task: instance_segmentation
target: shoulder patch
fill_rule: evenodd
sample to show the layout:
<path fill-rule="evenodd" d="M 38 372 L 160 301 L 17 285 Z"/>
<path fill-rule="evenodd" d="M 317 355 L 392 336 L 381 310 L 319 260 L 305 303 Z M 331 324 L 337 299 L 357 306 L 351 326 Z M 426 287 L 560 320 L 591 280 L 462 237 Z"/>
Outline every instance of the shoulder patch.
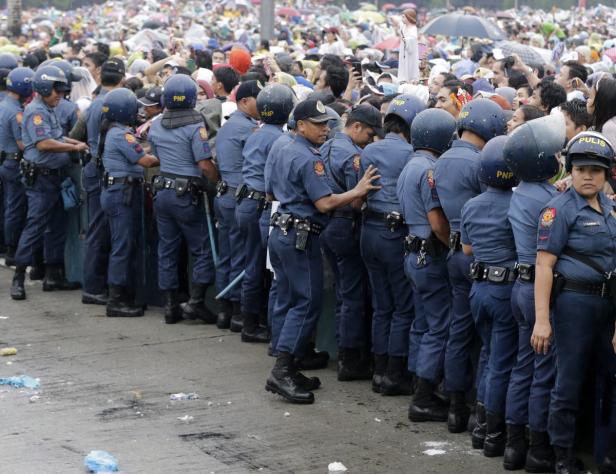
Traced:
<path fill-rule="evenodd" d="M 435 187 L 434 173 L 433 169 L 429 169 L 427 172 L 427 179 L 428 185 L 430 189 L 434 189 Z"/>
<path fill-rule="evenodd" d="M 355 172 L 359 172 L 360 170 L 361 160 L 361 156 L 358 154 L 353 157 L 353 168 Z"/>
<path fill-rule="evenodd" d="M 34 115 L 32 120 L 34 125 L 36 125 L 37 126 L 42 124 L 43 123 L 43 119 L 41 115 L 37 114 L 35 115 Z"/>
<path fill-rule="evenodd" d="M 205 127 L 200 127 L 199 132 L 200 137 L 203 141 L 208 139 L 208 136 L 207 131 Z"/>
<path fill-rule="evenodd" d="M 546 229 L 550 227 L 551 227 L 556 216 L 556 209 L 554 208 L 548 208 L 542 213 L 540 224 L 542 228 Z"/>
<path fill-rule="evenodd" d="M 319 160 L 317 160 L 314 164 L 314 171 L 316 175 L 320 176 L 324 176 L 325 174 L 325 167 L 323 161 Z"/>
<path fill-rule="evenodd" d="M 125 138 L 127 142 L 132 144 L 133 143 L 137 140 L 136 139 L 134 135 L 130 133 L 126 133 L 125 136 Z"/>
<path fill-rule="evenodd" d="M 21 125 L 23 117 L 23 112 L 18 112 L 16 115 L 16 120 L 19 125 Z"/>

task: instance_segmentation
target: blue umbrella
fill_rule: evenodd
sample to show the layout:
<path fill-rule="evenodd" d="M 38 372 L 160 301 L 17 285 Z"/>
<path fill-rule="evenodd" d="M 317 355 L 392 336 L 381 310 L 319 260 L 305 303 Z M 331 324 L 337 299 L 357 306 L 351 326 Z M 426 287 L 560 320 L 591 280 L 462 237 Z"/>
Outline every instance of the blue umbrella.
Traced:
<path fill-rule="evenodd" d="M 427 35 L 442 35 L 458 37 L 464 37 L 487 38 L 495 40 L 502 40 L 506 39 L 505 33 L 497 26 L 487 20 L 477 16 L 464 14 L 450 13 L 436 18 L 430 21 L 421 31 Z"/>

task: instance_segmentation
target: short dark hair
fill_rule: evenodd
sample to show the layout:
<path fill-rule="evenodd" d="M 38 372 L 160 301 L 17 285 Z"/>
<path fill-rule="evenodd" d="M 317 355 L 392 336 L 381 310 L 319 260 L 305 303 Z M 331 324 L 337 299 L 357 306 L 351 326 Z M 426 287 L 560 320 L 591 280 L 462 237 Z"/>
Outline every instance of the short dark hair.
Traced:
<path fill-rule="evenodd" d="M 585 83 L 588 77 L 588 72 L 586 69 L 586 67 L 577 61 L 572 60 L 564 62 L 562 66 L 567 66 L 569 69 L 569 78 L 567 79 L 572 79 L 577 77 Z"/>
<path fill-rule="evenodd" d="M 109 72 L 101 71 L 101 86 L 108 86 L 112 87 L 116 86 L 121 83 L 125 75 L 114 72 Z"/>
<path fill-rule="evenodd" d="M 384 124 L 384 134 L 393 133 L 402 133 L 408 142 L 410 143 L 410 128 L 408 124 L 401 118 L 396 115 L 391 114 L 386 117 Z"/>
<path fill-rule="evenodd" d="M 452 81 L 459 81 L 457 77 L 453 74 L 448 72 L 441 72 L 440 75 L 442 75 L 444 78 L 444 83 Z"/>
<path fill-rule="evenodd" d="M 530 105 L 522 105 L 520 108 L 524 117 L 524 121 L 527 122 L 544 116 L 545 115 L 543 111 L 537 107 Z"/>
<path fill-rule="evenodd" d="M 105 55 L 105 60 L 109 58 L 110 54 L 110 46 L 105 43 L 100 42 L 96 43 L 97 50 L 101 53 Z"/>
<path fill-rule="evenodd" d="M 348 84 L 349 78 L 349 74 L 347 69 L 343 67 L 335 66 L 329 66 L 326 70 L 326 85 L 330 87 L 333 95 L 337 98 L 341 96 L 346 89 Z"/>
<path fill-rule="evenodd" d="M 567 114 L 576 127 L 584 126 L 587 128 L 592 125 L 592 118 L 587 109 L 586 102 L 580 99 L 573 99 L 566 102 L 561 105 L 560 108 L 563 113 Z"/>
<path fill-rule="evenodd" d="M 540 97 L 541 103 L 549 114 L 553 108 L 557 107 L 567 100 L 567 95 L 565 89 L 561 86 L 553 81 L 544 81 L 542 80 L 540 84 Z"/>
<path fill-rule="evenodd" d="M 613 117 L 615 116 L 616 104 L 616 80 L 608 77 L 603 77 L 600 82 L 600 87 L 596 87 L 596 93 L 594 101 L 594 111 L 592 115 L 592 124 L 597 131 L 601 131 L 605 123 Z"/>
<path fill-rule="evenodd" d="M 213 73 L 216 80 L 222 84 L 224 89 L 227 94 L 230 94 L 233 90 L 240 82 L 240 77 L 238 73 L 233 68 L 226 66 L 215 69 Z"/>
<path fill-rule="evenodd" d="M 125 81 L 124 87 L 133 91 L 134 92 L 144 87 L 144 85 L 140 78 L 139 78 L 135 76 L 130 78 Z"/>
<path fill-rule="evenodd" d="M 212 69 L 213 66 L 212 61 L 212 57 L 210 52 L 206 50 L 195 50 L 195 65 L 199 68 Z"/>
<path fill-rule="evenodd" d="M 457 91 L 460 87 L 468 92 L 468 86 L 470 86 L 470 90 L 469 94 L 472 96 L 473 95 L 472 86 L 473 85 L 467 84 L 457 79 L 453 79 L 455 80 L 449 80 L 444 83 L 442 87 L 445 88 L 449 89 L 452 93 L 457 93 Z"/>
<path fill-rule="evenodd" d="M 338 56 L 333 54 L 326 54 L 322 56 L 322 57 L 319 63 L 321 69 L 324 70 L 328 69 L 331 66 L 335 66 L 344 67 L 344 63 L 342 59 Z"/>
<path fill-rule="evenodd" d="M 524 84 L 515 90 L 521 89 L 525 89 L 529 98 L 531 95 L 532 97 L 533 89 L 528 83 L 526 83 Z"/>
<path fill-rule="evenodd" d="M 509 86 L 517 90 L 519 88 L 525 85 L 528 85 L 528 81 L 525 75 L 521 72 L 516 70 L 512 70 L 508 78 Z"/>
<path fill-rule="evenodd" d="M 104 62 L 106 61 L 107 57 L 102 53 L 98 51 L 93 51 L 95 52 L 87 53 L 85 57 L 90 59 L 96 66 L 97 67 L 101 67 Z"/>

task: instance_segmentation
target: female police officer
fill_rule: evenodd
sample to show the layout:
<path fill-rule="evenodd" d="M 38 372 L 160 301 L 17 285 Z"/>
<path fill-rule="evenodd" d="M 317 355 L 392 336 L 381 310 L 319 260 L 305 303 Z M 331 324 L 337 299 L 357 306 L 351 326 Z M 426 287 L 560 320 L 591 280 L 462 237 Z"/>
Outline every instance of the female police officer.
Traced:
<path fill-rule="evenodd" d="M 542 212 L 538 227 L 535 291 L 536 320 L 531 340 L 534 350 L 539 353 L 547 352 L 554 336 L 557 373 L 550 406 L 548 429 L 556 458 L 555 473 L 575 474 L 579 472 L 572 452 L 575 438 L 576 418 L 579 407 L 581 386 L 594 349 L 599 349 L 599 363 L 612 374 L 614 358 L 612 339 L 614 335 L 614 309 L 610 296 L 610 274 L 616 267 L 616 205 L 601 192 L 614 161 L 614 150 L 605 137 L 595 132 L 583 132 L 572 139 L 565 150 L 567 171 L 572 175 L 572 187 L 549 202 Z M 553 332 L 550 320 L 550 300 L 554 303 Z"/>
<path fill-rule="evenodd" d="M 118 89 L 108 93 L 103 102 L 103 121 L 99 146 L 99 154 L 102 158 L 105 171 L 103 182 L 103 191 L 101 195 L 101 205 L 109 220 L 112 238 L 108 272 L 109 298 L 107 304 L 107 317 L 131 317 L 143 315 L 143 310 L 135 306 L 129 295 L 128 288 L 131 283 L 129 275 L 134 272 L 133 265 L 134 254 L 137 244 L 138 226 L 141 221 L 142 204 L 139 193 L 143 182 L 143 167 L 157 166 L 160 162 L 154 156 L 145 154 L 135 137 L 130 127 L 136 122 L 138 107 L 136 96 L 127 89 Z"/>

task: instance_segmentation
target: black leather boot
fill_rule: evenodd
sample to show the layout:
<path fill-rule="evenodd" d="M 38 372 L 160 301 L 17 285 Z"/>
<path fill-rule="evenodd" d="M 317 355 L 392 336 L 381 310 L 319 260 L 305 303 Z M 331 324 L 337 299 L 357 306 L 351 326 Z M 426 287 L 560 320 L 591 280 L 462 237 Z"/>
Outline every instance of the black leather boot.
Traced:
<path fill-rule="evenodd" d="M 254 313 L 243 313 L 243 324 L 241 338 L 243 342 L 254 343 L 268 343 L 270 340 L 269 330 L 258 325 L 259 315 Z"/>
<path fill-rule="evenodd" d="M 412 378 L 407 369 L 407 360 L 405 357 L 389 356 L 386 370 L 381 383 L 381 394 L 387 396 L 408 395 L 412 395 Z"/>
<path fill-rule="evenodd" d="M 301 387 L 295 375 L 295 369 L 293 363 L 293 357 L 290 353 L 281 352 L 278 356 L 276 362 L 266 383 L 265 389 L 270 392 L 278 394 L 282 396 L 293 403 L 308 404 L 314 403 L 314 396 L 312 392 Z"/>
<path fill-rule="evenodd" d="M 217 317 L 206 307 L 205 302 L 208 285 L 199 283 L 192 283 L 190 298 L 187 302 L 181 305 L 184 318 L 192 320 L 199 319 L 208 325 L 217 322 Z"/>
<path fill-rule="evenodd" d="M 549 436 L 547 432 L 530 431 L 529 438 L 529 448 L 527 452 L 525 467 L 526 472 L 533 473 L 537 473 L 554 472 L 554 451 L 550 444 Z"/>
<path fill-rule="evenodd" d="M 8 246 L 6 247 L 5 258 L 5 265 L 8 266 L 15 266 L 16 264 L 14 257 L 16 252 L 16 248 L 12 246 Z"/>
<path fill-rule="evenodd" d="M 504 417 L 499 414 L 493 413 L 486 411 L 486 438 L 485 438 L 483 451 L 485 457 L 498 457 L 503 456 L 506 442 L 506 427 Z"/>
<path fill-rule="evenodd" d="M 217 315 L 217 319 L 216 324 L 219 329 L 229 329 L 232 311 L 232 305 L 230 300 L 224 299 L 220 299 L 220 309 Z"/>
<path fill-rule="evenodd" d="M 93 294 L 85 292 L 82 292 L 82 304 L 99 305 L 107 305 L 108 297 L 106 293 L 97 294 Z"/>
<path fill-rule="evenodd" d="M 381 393 L 381 386 L 384 374 L 387 368 L 388 356 L 387 354 L 382 355 L 378 355 L 374 354 L 374 370 L 372 380 L 372 391 L 376 393 Z"/>
<path fill-rule="evenodd" d="M 338 381 L 369 380 L 373 377 L 367 360 L 362 357 L 361 350 L 357 348 L 339 348 L 337 368 L 337 377 Z"/>
<path fill-rule="evenodd" d="M 321 387 L 321 382 L 319 378 L 314 376 L 310 377 L 305 376 L 305 375 L 298 371 L 294 360 L 293 365 L 294 377 L 299 386 L 303 389 L 308 391 L 312 391 L 317 389 Z"/>
<path fill-rule="evenodd" d="M 26 268 L 23 266 L 17 266 L 14 274 L 10 291 L 10 295 L 13 300 L 22 300 L 26 299 L 26 294 L 24 285 Z"/>
<path fill-rule="evenodd" d="M 475 426 L 471 434 L 472 445 L 474 449 L 483 449 L 486 433 L 486 414 L 485 407 L 482 402 L 477 402 L 475 409 L 475 415 L 476 421 Z"/>
<path fill-rule="evenodd" d="M 506 470 L 519 470 L 524 468 L 526 460 L 527 446 L 525 434 L 526 434 L 526 427 L 523 425 L 506 424 L 507 434 L 507 439 L 504 453 L 503 466 Z"/>
<path fill-rule="evenodd" d="M 409 411 L 408 416 L 411 421 L 416 422 L 436 421 L 441 422 L 447 421 L 448 415 L 448 411 L 447 407 L 434 393 L 435 387 L 433 383 L 428 380 L 418 377 L 417 380 L 417 385 L 412 402 L 409 407 Z"/>
<path fill-rule="evenodd" d="M 182 310 L 179 304 L 178 296 L 178 292 L 177 288 L 172 290 L 168 290 L 164 292 L 165 300 L 164 312 L 166 324 L 175 324 L 183 320 L 182 314 Z"/>
<path fill-rule="evenodd" d="M 230 322 L 230 330 L 237 333 L 242 331 L 243 325 L 243 315 L 241 310 L 241 306 L 239 302 L 232 302 L 232 314 Z"/>
<path fill-rule="evenodd" d="M 45 276 L 45 272 L 44 257 L 43 249 L 42 248 L 34 252 L 32 265 L 29 273 L 29 277 L 31 281 L 38 281 L 43 280 Z"/>
<path fill-rule="evenodd" d="M 450 392 L 450 402 L 448 416 L 448 429 L 450 433 L 461 433 L 467 430 L 469 415 L 470 417 L 470 409 L 466 403 L 466 397 L 464 392 Z"/>
<path fill-rule="evenodd" d="M 139 317 L 144 315 L 142 307 L 136 307 L 130 299 L 126 288 L 124 287 L 113 285 L 109 285 L 109 294 L 106 311 L 107 317 Z"/>
<path fill-rule="evenodd" d="M 555 461 L 554 468 L 554 472 L 557 474 L 581 474 L 582 472 L 579 468 L 579 461 L 575 458 L 573 448 L 563 448 L 554 446 Z"/>
<path fill-rule="evenodd" d="M 43 285 L 42 289 L 46 292 L 51 291 L 70 291 L 80 289 L 82 285 L 78 282 L 70 282 L 66 279 L 64 265 L 62 264 L 50 264 L 45 266 L 45 276 L 43 280 Z"/>
<path fill-rule="evenodd" d="M 314 344 L 311 344 L 309 348 L 306 352 L 302 357 L 296 359 L 295 363 L 297 368 L 300 370 L 318 370 L 326 368 L 329 360 L 329 353 L 325 351 L 316 351 Z"/>

